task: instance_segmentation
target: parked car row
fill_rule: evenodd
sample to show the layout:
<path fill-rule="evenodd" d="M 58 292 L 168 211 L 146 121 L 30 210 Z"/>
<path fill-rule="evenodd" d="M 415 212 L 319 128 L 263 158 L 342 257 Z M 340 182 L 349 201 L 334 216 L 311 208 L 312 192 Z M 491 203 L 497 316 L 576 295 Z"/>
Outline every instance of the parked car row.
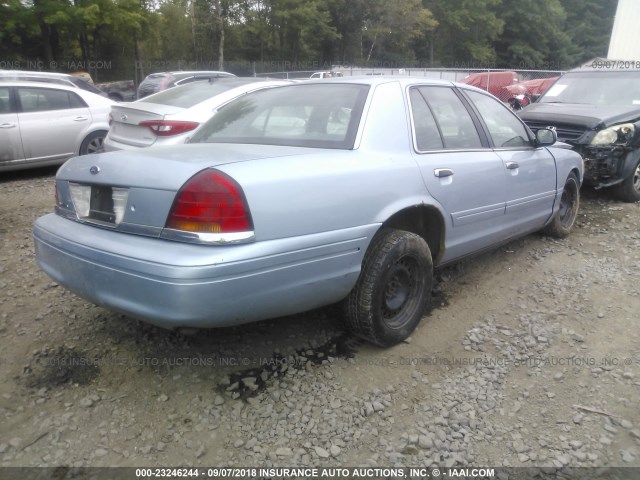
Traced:
<path fill-rule="evenodd" d="M 116 102 L 109 99 L 107 94 L 97 89 L 90 80 L 82 76 L 43 72 L 13 71 L 0 71 L 0 171 L 5 171 L 61 164 L 72 156 L 102 152 L 105 138 L 110 128 L 112 108 L 116 108 Z M 204 104 L 198 109 L 196 104 L 229 89 L 236 88 L 237 95 L 253 89 L 248 86 L 244 89 L 241 85 L 256 82 L 252 79 L 241 81 L 236 85 L 214 85 L 215 80 L 223 78 L 236 79 L 234 75 L 219 75 L 225 72 L 204 72 L 199 76 L 187 71 L 173 76 L 173 80 L 210 84 L 199 91 L 197 86 L 193 94 L 178 92 L 174 94 L 170 93 L 165 103 L 162 98 L 145 103 L 152 110 L 146 113 L 139 103 L 130 108 L 133 117 L 143 115 L 154 118 L 141 126 L 135 125 L 119 114 L 111 144 L 113 149 L 134 145 L 137 139 L 129 139 L 130 131 L 138 131 L 138 146 L 150 145 L 160 136 L 165 143 L 184 141 L 184 137 L 175 137 L 179 128 L 185 134 L 213 114 L 216 102 Z M 155 83 L 151 82 L 153 90 L 165 90 L 174 86 L 173 82 Z M 180 115 L 171 115 L 185 110 L 190 120 L 179 125 Z M 219 97 L 222 102 L 234 98 L 231 94 Z M 172 109 L 168 114 L 158 113 L 167 108 Z"/>
<path fill-rule="evenodd" d="M 407 338 L 423 317 L 433 285 L 433 269 L 539 229 L 560 238 L 571 232 L 578 210 L 584 163 L 578 154 L 555 144 L 556 132 L 542 127 L 534 134 L 505 104 L 478 88 L 427 79 L 370 77 L 314 80 L 275 85 L 237 80 L 224 94 L 237 97 L 212 107 L 210 119 L 192 130 L 188 144 L 134 148 L 71 159 L 57 172 L 55 213 L 37 219 L 34 229 L 37 262 L 54 280 L 89 301 L 166 328 L 183 329 L 232 325 L 295 313 L 338 302 L 342 307 L 349 330 L 377 345 L 391 346 Z M 221 81 L 176 88 L 157 96 L 181 105 L 191 91 L 202 95 Z M 167 119 L 144 127 L 166 133 L 185 125 Z M 117 115 L 139 115 L 142 122 L 158 122 L 136 111 L 116 105 Z M 182 115 L 176 105 L 167 105 L 166 115 Z M 138 129 L 124 120 L 118 129 Z M 141 103 L 155 106 L 153 95 Z M 238 89 L 253 88 L 238 96 Z"/>
<path fill-rule="evenodd" d="M 231 325 L 295 313 L 333 303 L 341 303 L 349 330 L 377 345 L 390 346 L 407 338 L 420 321 L 430 297 L 434 269 L 539 229 L 559 238 L 570 234 L 578 212 L 580 187 L 584 180 L 619 186 L 626 201 L 633 201 L 640 175 L 636 126 L 630 112 L 640 103 L 628 75 L 615 91 L 628 93 L 613 100 L 607 88 L 600 88 L 600 108 L 618 104 L 609 117 L 596 119 L 590 109 L 561 104 L 587 98 L 598 88 L 581 83 L 586 80 L 607 84 L 593 72 L 563 75 L 538 101 L 516 114 L 502 101 L 474 86 L 425 79 L 389 77 L 339 78 L 300 82 L 211 77 L 161 91 L 131 103 L 120 104 L 77 88 L 28 82 L 0 83 L 0 110 L 16 117 L 0 117 L 0 135 L 19 132 L 23 156 L 47 163 L 102 150 L 102 138 L 107 152 L 68 160 L 57 173 L 55 213 L 40 218 L 33 229 L 39 266 L 59 283 L 92 302 L 166 328 L 185 329 Z M 31 115 L 56 119 L 54 131 L 66 117 L 81 124 L 89 95 L 101 101 L 107 127 L 94 134 L 85 134 L 77 150 L 47 157 L 31 155 L 35 141 L 22 133 Z M 568 120 L 580 123 L 581 132 L 561 129 Z M 539 115 L 564 111 L 555 124 Z M 19 145 L 15 137 L 0 145 Z M 590 114 L 589 122 L 575 119 Z"/>

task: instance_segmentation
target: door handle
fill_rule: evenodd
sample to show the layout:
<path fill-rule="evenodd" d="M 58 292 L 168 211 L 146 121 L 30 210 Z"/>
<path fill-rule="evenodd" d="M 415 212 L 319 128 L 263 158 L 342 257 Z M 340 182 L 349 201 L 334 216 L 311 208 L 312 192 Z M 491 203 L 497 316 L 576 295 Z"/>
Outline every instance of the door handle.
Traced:
<path fill-rule="evenodd" d="M 434 175 L 439 178 L 443 178 L 446 177 L 451 176 L 455 173 L 450 169 L 444 168 L 440 169 L 434 169 Z"/>
<path fill-rule="evenodd" d="M 3 123 L 5 124 L 0 124 L 0 128 L 7 129 L 11 128 L 15 128 L 17 125 L 18 124 L 10 123 Z"/>
<path fill-rule="evenodd" d="M 84 121 L 88 120 L 88 118 L 83 116 L 77 116 L 79 117 L 75 117 L 74 120 L 75 121 L 77 122 Z"/>
<path fill-rule="evenodd" d="M 506 162 L 506 168 L 510 170 L 514 170 L 519 168 L 519 164 L 516 162 Z"/>

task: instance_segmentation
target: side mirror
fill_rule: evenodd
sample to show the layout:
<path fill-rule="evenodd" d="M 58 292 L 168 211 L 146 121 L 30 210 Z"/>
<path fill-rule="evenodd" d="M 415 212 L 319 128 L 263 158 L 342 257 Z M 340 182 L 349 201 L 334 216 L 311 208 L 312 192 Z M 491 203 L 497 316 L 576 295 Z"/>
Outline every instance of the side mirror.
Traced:
<path fill-rule="evenodd" d="M 541 128 L 537 130 L 535 134 L 537 146 L 549 146 L 554 144 L 557 140 L 557 133 L 555 129 L 546 127 L 548 128 Z"/>

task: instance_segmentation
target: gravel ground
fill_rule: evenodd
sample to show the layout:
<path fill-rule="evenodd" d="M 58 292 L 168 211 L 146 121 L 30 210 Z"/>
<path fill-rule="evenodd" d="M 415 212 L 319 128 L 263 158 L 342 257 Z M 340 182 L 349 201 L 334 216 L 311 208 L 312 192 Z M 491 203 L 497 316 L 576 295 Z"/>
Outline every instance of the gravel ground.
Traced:
<path fill-rule="evenodd" d="M 575 233 L 561 242 L 536 234 L 439 272 L 433 308 L 408 342 L 387 350 L 371 347 L 345 333 L 334 308 L 233 328 L 203 331 L 189 337 L 152 327 L 84 302 L 53 282 L 35 266 L 31 229 L 34 219 L 52 210 L 54 169 L 3 174 L 0 183 L 0 466 L 269 466 L 478 467 L 523 466 L 554 473 L 565 467 L 640 466 L 640 337 L 640 204 L 622 204 L 601 192 L 585 191 Z"/>

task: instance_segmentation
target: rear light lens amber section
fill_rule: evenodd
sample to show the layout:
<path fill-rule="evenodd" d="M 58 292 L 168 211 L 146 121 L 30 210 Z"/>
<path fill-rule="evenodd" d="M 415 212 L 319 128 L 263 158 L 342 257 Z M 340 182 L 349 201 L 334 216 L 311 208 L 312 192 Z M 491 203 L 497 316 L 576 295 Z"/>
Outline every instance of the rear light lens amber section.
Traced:
<path fill-rule="evenodd" d="M 212 169 L 208 169 L 200 172 L 191 178 L 179 191 L 175 199 L 166 224 L 166 228 L 197 233 L 218 234 L 245 232 L 254 230 L 252 220 L 246 199 L 242 190 L 238 183 L 226 174 Z"/>

